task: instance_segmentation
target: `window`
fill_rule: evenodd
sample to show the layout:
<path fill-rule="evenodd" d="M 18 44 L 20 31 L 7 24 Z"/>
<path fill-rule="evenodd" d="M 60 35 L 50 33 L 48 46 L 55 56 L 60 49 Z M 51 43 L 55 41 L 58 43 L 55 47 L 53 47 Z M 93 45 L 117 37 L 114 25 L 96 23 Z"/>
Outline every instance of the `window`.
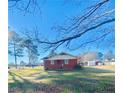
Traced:
<path fill-rule="evenodd" d="M 68 60 L 67 59 L 63 61 L 65 62 L 63 63 L 68 64 Z"/>
<path fill-rule="evenodd" d="M 51 64 L 53 65 L 54 64 L 54 60 L 51 60 Z"/>

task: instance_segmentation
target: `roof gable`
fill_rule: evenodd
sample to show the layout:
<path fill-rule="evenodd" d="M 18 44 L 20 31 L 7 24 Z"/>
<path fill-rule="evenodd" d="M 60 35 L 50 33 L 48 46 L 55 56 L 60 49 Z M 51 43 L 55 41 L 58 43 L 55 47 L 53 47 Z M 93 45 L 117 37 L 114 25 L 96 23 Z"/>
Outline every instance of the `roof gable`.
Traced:
<path fill-rule="evenodd" d="M 76 59 L 77 57 L 67 53 L 63 52 L 60 53 L 50 57 L 45 57 L 44 60 L 53 60 L 66 59 Z"/>

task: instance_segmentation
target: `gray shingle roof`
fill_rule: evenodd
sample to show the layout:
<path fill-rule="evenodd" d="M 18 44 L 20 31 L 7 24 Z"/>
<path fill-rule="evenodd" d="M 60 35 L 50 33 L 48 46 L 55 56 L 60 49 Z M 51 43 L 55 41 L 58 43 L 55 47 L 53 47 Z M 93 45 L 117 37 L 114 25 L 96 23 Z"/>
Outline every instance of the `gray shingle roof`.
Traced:
<path fill-rule="evenodd" d="M 60 53 L 50 57 L 46 57 L 42 59 L 44 60 L 53 60 L 66 59 L 76 59 L 77 57 L 67 53 L 62 52 Z"/>

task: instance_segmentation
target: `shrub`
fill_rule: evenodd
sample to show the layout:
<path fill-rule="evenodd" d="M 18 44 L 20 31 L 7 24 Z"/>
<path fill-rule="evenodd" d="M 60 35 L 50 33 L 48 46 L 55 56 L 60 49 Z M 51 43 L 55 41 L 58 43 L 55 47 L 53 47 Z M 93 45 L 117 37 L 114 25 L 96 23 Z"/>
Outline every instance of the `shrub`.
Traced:
<path fill-rule="evenodd" d="M 76 69 L 81 69 L 82 68 L 79 64 L 75 65 L 74 69 L 75 68 Z"/>

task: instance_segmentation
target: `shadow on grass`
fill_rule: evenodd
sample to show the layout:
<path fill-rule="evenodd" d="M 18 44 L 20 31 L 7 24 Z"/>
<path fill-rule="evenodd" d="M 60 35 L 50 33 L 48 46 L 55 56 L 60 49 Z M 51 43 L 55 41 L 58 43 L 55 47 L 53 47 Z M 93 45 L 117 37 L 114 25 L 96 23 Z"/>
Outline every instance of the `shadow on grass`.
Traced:
<path fill-rule="evenodd" d="M 89 68 L 84 68 L 80 70 L 64 71 L 65 70 L 59 71 L 51 71 L 53 70 L 46 71 L 47 74 L 46 75 L 42 75 L 42 74 L 37 78 L 35 79 L 51 79 L 52 84 L 53 84 L 62 88 L 63 90 L 63 92 L 61 93 L 115 93 L 115 87 L 114 76 L 109 75 L 105 76 L 100 76 L 96 78 L 97 79 L 91 78 L 95 75 L 93 74 L 110 73 L 114 73 L 114 71 L 108 70 L 104 70 L 95 68 L 87 67 Z"/>
<path fill-rule="evenodd" d="M 96 73 L 98 74 L 103 73 L 113 73 L 113 71 L 107 70 L 98 69 L 89 67 L 88 68 L 84 68 L 80 70 L 64 71 L 45 71 L 46 74 L 44 75 L 41 73 L 37 79 L 36 77 L 36 81 L 38 79 L 52 79 L 51 84 L 45 84 L 41 82 L 37 83 L 32 82 L 23 78 L 22 77 L 11 72 L 8 73 L 12 76 L 12 77 L 15 82 L 13 83 L 9 83 L 9 93 L 115 93 L 115 92 L 114 88 L 115 90 L 114 76 L 108 75 L 110 76 L 103 76 L 99 77 L 96 79 L 92 78 L 92 75 Z M 17 77 L 23 81 L 24 82 L 20 82 L 16 77 Z M 86 77 L 81 77 L 81 76 L 85 76 Z"/>
<path fill-rule="evenodd" d="M 11 72 L 8 73 L 13 77 L 11 78 L 15 81 L 13 83 L 9 83 L 9 91 L 8 89 L 9 93 L 59 93 L 60 91 L 60 90 L 57 86 L 47 85 L 49 84 L 44 84 L 40 82 L 41 83 L 35 83 L 22 78 L 22 77 Z M 24 82 L 19 82 L 21 81 L 17 79 L 17 77 L 23 81 Z"/>
<path fill-rule="evenodd" d="M 64 92 L 62 93 L 115 93 L 115 84 L 113 83 L 102 81 L 101 81 L 94 79 L 80 78 L 76 78 L 78 79 L 70 80 L 55 80 L 51 81 L 54 83 L 52 84 L 61 85 L 60 88 L 61 86 L 64 90 L 63 89 Z"/>
<path fill-rule="evenodd" d="M 109 73 L 114 73 L 114 71 L 108 70 L 106 70 L 94 68 L 89 67 L 87 68 L 83 67 L 85 68 L 83 68 L 79 70 L 69 70 L 71 71 L 67 70 L 58 70 L 60 71 L 56 70 L 50 70 L 44 71 L 47 73 L 44 75 L 43 76 L 41 72 L 41 76 L 40 74 L 39 77 L 36 78 L 37 80 L 40 79 L 52 78 L 67 79 L 73 79 L 81 77 L 86 77 L 86 76 L 90 77 L 94 76 L 94 74 Z"/>

